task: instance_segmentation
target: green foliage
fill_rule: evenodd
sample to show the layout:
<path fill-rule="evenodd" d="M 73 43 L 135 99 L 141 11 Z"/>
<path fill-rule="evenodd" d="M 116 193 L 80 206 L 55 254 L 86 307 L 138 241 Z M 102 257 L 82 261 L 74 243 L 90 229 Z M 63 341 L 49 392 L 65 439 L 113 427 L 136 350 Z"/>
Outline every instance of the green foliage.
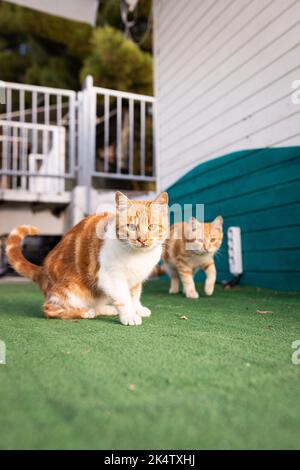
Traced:
<path fill-rule="evenodd" d="M 120 0 L 104 0 L 100 3 L 100 7 L 98 12 L 97 21 L 97 26 L 106 26 L 108 25 L 120 30 L 124 28 L 121 18 L 120 11 Z"/>
<path fill-rule="evenodd" d="M 21 13 L 24 10 L 20 8 L 8 3 L 1 1 L 0 4 L 0 27 L 1 35 L 11 34 L 19 33 L 23 30 L 21 26 L 20 17 Z"/>
<path fill-rule="evenodd" d="M 26 71 L 25 81 L 28 83 L 34 83 L 39 85 L 43 85 L 47 82 L 47 86 L 62 88 L 76 88 L 77 82 L 76 78 L 72 77 L 66 61 L 61 57 L 51 57 L 46 64 L 42 67 L 37 64 L 38 63 L 33 63 Z"/>
<path fill-rule="evenodd" d="M 135 12 L 131 14 L 131 18 L 135 18 L 135 23 L 130 32 L 133 40 L 138 44 L 140 44 L 141 49 L 151 53 L 152 47 L 152 38 L 151 31 L 147 29 L 149 20 L 151 16 L 151 12 L 152 0 L 139 0 Z M 97 22 L 97 26 L 111 26 L 119 30 L 124 30 L 124 25 L 122 22 L 120 12 L 120 0 L 102 0 L 100 3 Z"/>
<path fill-rule="evenodd" d="M 152 59 L 150 54 L 142 51 L 133 41 L 126 39 L 122 33 L 109 26 L 95 28 L 91 41 L 91 52 L 85 59 L 83 68 L 81 74 L 82 81 L 87 74 L 93 75 L 95 83 L 100 86 L 107 87 L 119 90 L 125 90 L 150 94 L 152 93 Z"/>
<path fill-rule="evenodd" d="M 38 11 L 19 7 L 4 2 L 0 2 L 0 30 L 2 35 L 16 35 L 23 36 L 26 43 L 29 36 L 55 43 L 51 47 L 60 44 L 64 45 L 70 54 L 76 57 L 84 57 L 88 52 L 88 44 L 92 29 L 89 25 L 46 14 Z"/>
<path fill-rule="evenodd" d="M 25 72 L 29 62 L 27 58 L 21 56 L 17 53 L 12 51 L 13 52 L 0 51 L 0 79 L 6 81 L 24 81 L 25 77 Z"/>
<path fill-rule="evenodd" d="M 24 9 L 22 16 L 22 23 L 26 32 L 27 33 L 45 40 L 65 46 L 66 49 L 72 56 L 82 58 L 89 52 L 88 44 L 92 29 L 89 25 L 46 14 L 43 14 L 37 11 Z"/>
<path fill-rule="evenodd" d="M 88 73 L 94 74 L 96 84 L 119 89 L 145 93 L 152 93 L 152 62 L 150 54 L 145 53 L 140 47 L 131 41 L 125 39 L 123 33 L 119 31 L 124 29 L 120 14 L 120 0 L 102 0 L 99 7 L 98 26 L 94 31 L 89 25 L 61 18 L 11 4 L 0 0 L 0 79 L 49 86 L 78 89 L 80 85 L 80 80 Z M 134 39 L 142 37 L 147 26 L 147 20 L 151 4 L 151 0 L 141 0 L 137 14 L 136 25 L 132 30 Z M 145 50 L 150 50 L 148 40 L 141 46 Z"/>

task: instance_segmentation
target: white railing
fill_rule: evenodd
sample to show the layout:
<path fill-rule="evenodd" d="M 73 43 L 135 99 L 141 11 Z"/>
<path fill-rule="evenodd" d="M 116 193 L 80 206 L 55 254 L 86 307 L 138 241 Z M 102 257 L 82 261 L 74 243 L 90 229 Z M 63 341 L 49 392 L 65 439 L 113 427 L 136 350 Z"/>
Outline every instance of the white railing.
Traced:
<path fill-rule="evenodd" d="M 78 107 L 79 145 L 79 160 L 82 164 L 81 171 L 83 182 L 89 185 L 92 177 L 151 182 L 156 180 L 155 155 L 155 99 L 150 96 L 118 91 L 99 87 L 94 87 L 92 77 L 88 76 L 85 81 L 85 85 L 83 91 L 79 93 Z"/>
<path fill-rule="evenodd" d="M 107 89 L 93 86 L 93 77 L 87 76 L 82 92 L 6 82 L 0 82 L 2 92 L 0 107 L 0 189 L 24 189 L 34 192 L 46 192 L 56 194 L 66 190 L 66 180 L 74 180 L 67 186 L 68 190 L 75 184 L 83 185 L 91 188 L 98 178 L 97 188 L 102 185 L 101 178 L 106 180 L 106 189 L 111 179 L 156 182 L 155 134 L 154 136 L 156 110 L 154 97 Z"/>
<path fill-rule="evenodd" d="M 33 192 L 49 192 L 56 194 L 63 191 L 65 186 L 65 179 L 75 178 L 76 162 L 76 91 L 55 88 L 5 82 L 1 82 L 1 87 L 5 89 L 4 99 L 5 103 L 0 106 L 0 120 L 1 124 L 0 133 L 0 185 L 1 189 L 26 189 Z"/>
<path fill-rule="evenodd" d="M 2 163 L 0 171 L 0 189 L 27 190 L 31 192 L 57 194 L 64 191 L 65 180 L 68 176 L 65 171 L 65 128 L 62 126 L 57 126 L 0 120 L 0 152 Z"/>

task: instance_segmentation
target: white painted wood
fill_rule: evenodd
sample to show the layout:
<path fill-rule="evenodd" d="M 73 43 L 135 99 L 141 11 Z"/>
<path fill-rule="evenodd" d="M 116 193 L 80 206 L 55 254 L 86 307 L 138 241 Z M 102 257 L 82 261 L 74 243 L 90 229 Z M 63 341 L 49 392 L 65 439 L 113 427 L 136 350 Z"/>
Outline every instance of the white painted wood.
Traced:
<path fill-rule="evenodd" d="M 29 8 L 39 10 L 46 13 L 81 22 L 85 22 L 95 27 L 97 14 L 98 4 L 98 0 L 76 0 L 74 3 L 74 0 L 65 0 L 61 2 L 54 2 L 51 0 L 7 0 L 13 3 Z"/>
<path fill-rule="evenodd" d="M 213 56 L 205 63 L 199 67 L 188 71 L 190 84 L 187 90 L 183 87 L 188 76 L 182 76 L 178 85 L 172 90 L 179 95 L 178 105 L 172 100 L 168 102 L 167 97 L 165 104 L 169 104 L 168 114 L 166 115 L 166 119 L 174 119 L 174 106 L 177 105 L 179 110 L 183 110 L 190 106 L 197 106 L 197 101 L 213 90 L 221 81 L 224 87 L 224 81 L 232 83 L 236 76 L 236 73 L 254 72 L 265 64 L 270 62 L 280 55 L 280 51 L 285 52 L 291 48 L 291 42 L 294 46 L 299 40 L 299 25 L 300 17 L 295 17 L 295 6 L 271 24 L 254 37 L 249 43 L 245 41 L 245 46 L 241 47 L 236 45 L 228 51 L 223 49 Z M 284 0 L 280 5 L 285 5 L 288 0 Z M 168 88 L 171 94 L 172 81 Z M 270 23 L 269 15 L 264 19 Z M 243 29 L 244 34 L 250 27 Z M 297 1 L 300 9 L 300 5 Z"/>
<path fill-rule="evenodd" d="M 231 36 L 235 29 L 240 29 L 241 23 L 247 24 L 241 16 L 249 18 L 249 5 L 253 5 L 252 0 L 230 0 L 223 3 L 203 2 L 206 8 L 199 9 L 193 17 L 193 24 L 187 22 L 182 28 L 184 32 L 180 42 L 177 35 L 174 35 L 174 40 L 177 44 L 172 44 L 176 49 L 176 56 L 184 55 L 184 64 L 188 64 L 189 62 L 193 62 L 193 58 L 201 46 L 204 53 L 202 60 L 211 56 L 212 49 L 211 45 L 212 43 L 218 47 L 222 46 L 229 35 Z M 173 55 L 170 48 L 167 57 L 161 56 L 160 61 L 163 67 L 166 68 L 166 76 L 170 79 L 175 73 L 177 79 L 180 74 L 186 74 L 187 71 L 178 66 L 179 64 L 173 61 Z M 227 19 L 225 25 L 223 19 L 223 15 L 227 9 Z M 189 47 L 187 49 L 187 43 L 183 39 L 188 34 Z M 196 26 L 201 18 L 201 29 Z"/>
<path fill-rule="evenodd" d="M 245 97 L 240 97 L 240 102 L 230 104 L 230 97 L 219 101 L 217 106 L 212 107 L 203 112 L 199 112 L 199 117 L 191 118 L 190 127 L 184 126 L 175 133 L 164 135 L 161 144 L 161 150 L 166 151 L 172 149 L 177 153 L 183 149 L 191 148 L 197 144 L 209 139 L 217 137 L 230 127 L 233 127 L 241 122 L 251 121 L 251 117 L 259 114 L 264 123 L 269 113 L 270 107 L 281 99 L 281 106 L 291 108 L 291 96 L 290 85 L 300 74 L 300 65 L 288 74 L 284 73 L 282 78 L 265 87 L 261 87 L 255 94 L 248 95 L 245 92 Z M 297 51 L 299 57 L 300 55 L 300 45 Z M 188 143 L 185 142 L 188 138 Z"/>
<path fill-rule="evenodd" d="M 236 140 L 231 141 L 218 147 L 211 151 L 203 152 L 201 147 L 200 151 L 197 147 L 193 152 L 188 152 L 181 160 L 177 159 L 178 165 L 167 165 L 167 172 L 165 168 L 161 168 L 161 184 L 163 188 L 166 188 L 178 179 L 178 175 L 183 176 L 186 172 L 195 167 L 198 163 L 203 162 L 237 151 L 247 149 L 281 146 L 300 145 L 299 132 L 299 112 L 295 111 L 294 114 L 287 118 L 278 122 L 273 122 L 267 127 L 263 127 L 253 135 L 246 136 Z M 289 138 L 293 138 L 293 143 L 289 143 Z M 197 158 L 201 151 L 201 159 Z"/>
<path fill-rule="evenodd" d="M 209 0 L 192 0 L 175 2 L 171 0 L 154 0 L 154 45 L 155 67 L 155 92 L 157 100 L 158 142 L 158 169 L 160 189 L 166 188 L 199 163 L 239 150 L 270 146 L 300 145 L 300 107 L 291 102 L 292 81 L 299 79 L 300 71 L 300 0 L 294 0 Z"/>
<path fill-rule="evenodd" d="M 189 2 L 185 6 L 182 1 L 177 2 L 180 7 L 180 14 L 177 13 L 176 19 L 168 26 L 164 30 L 161 43 L 162 51 L 160 59 L 166 68 L 168 64 L 172 64 L 172 60 L 170 60 L 170 54 L 174 47 L 179 49 L 181 44 L 185 47 L 185 43 L 184 39 L 189 32 L 198 34 L 198 28 L 194 28 L 201 20 L 202 29 L 201 33 L 215 21 L 225 8 L 229 8 L 231 0 L 223 0 L 223 4 L 215 2 L 217 0 L 203 0 L 199 8 L 195 12 L 193 2 Z M 195 38 L 189 37 L 190 43 Z M 177 31 L 176 36 L 174 33 L 175 27 Z M 190 20 L 192 17 L 192 24 L 190 24 Z M 181 52 L 178 49 L 178 54 Z"/>

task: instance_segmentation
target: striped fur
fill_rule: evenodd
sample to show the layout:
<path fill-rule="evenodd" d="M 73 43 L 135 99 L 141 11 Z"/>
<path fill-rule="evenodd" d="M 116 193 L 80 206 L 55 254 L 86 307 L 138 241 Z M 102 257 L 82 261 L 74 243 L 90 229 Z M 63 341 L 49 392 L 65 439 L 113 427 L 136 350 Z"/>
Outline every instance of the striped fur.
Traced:
<path fill-rule="evenodd" d="M 29 226 L 23 225 L 13 230 L 10 234 L 7 240 L 6 249 L 6 253 L 9 261 L 16 271 L 22 275 L 31 279 L 36 282 L 39 282 L 42 272 L 42 268 L 29 262 L 30 261 L 26 260 L 22 252 L 21 245 L 24 238 L 29 235 L 37 235 L 40 233 L 39 229 L 33 226 Z"/>
<path fill-rule="evenodd" d="M 66 319 L 77 318 L 93 318 L 99 315 L 119 315 L 122 323 L 131 325 L 140 324 L 142 316 L 148 316 L 151 312 L 140 303 L 141 289 L 142 283 L 149 275 L 161 256 L 163 243 L 167 235 L 167 196 L 165 192 L 153 201 L 130 201 L 121 193 L 116 194 L 116 214 L 104 213 L 87 217 L 69 231 L 55 248 L 47 256 L 42 267 L 33 265 L 22 255 L 21 242 L 25 236 L 39 234 L 38 228 L 28 226 L 21 226 L 11 232 L 7 244 L 7 255 L 10 262 L 17 272 L 31 279 L 37 283 L 45 296 L 44 311 L 46 317 Z"/>
<path fill-rule="evenodd" d="M 212 223 L 201 223 L 192 217 L 188 223 L 179 223 L 172 226 L 170 230 L 170 237 L 166 242 L 163 255 L 164 265 L 158 268 L 157 272 L 167 272 L 171 278 L 171 283 L 169 293 L 174 294 L 179 293 L 181 280 L 186 298 L 195 299 L 199 297 L 194 281 L 194 274 L 200 269 L 206 273 L 206 279 L 204 288 L 206 295 L 213 295 L 216 278 L 216 270 L 214 260 L 214 256 L 221 245 L 223 237 L 223 219 L 219 215 Z"/>
<path fill-rule="evenodd" d="M 165 267 L 163 265 L 159 264 L 160 265 L 155 266 L 151 273 L 151 277 L 159 277 L 164 275 L 167 274 Z"/>

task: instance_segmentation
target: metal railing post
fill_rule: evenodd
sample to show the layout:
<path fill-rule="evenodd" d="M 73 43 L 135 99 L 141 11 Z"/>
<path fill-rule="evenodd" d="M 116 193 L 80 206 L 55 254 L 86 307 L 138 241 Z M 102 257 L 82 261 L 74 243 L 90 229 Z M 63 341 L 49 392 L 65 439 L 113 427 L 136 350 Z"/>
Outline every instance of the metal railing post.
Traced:
<path fill-rule="evenodd" d="M 78 92 L 78 137 L 79 159 L 78 183 L 82 186 L 86 187 L 85 213 L 88 214 L 91 212 L 91 197 L 92 175 L 95 165 L 96 128 L 96 95 L 93 86 L 93 79 L 91 75 L 88 75 L 85 79 L 82 92 Z"/>

